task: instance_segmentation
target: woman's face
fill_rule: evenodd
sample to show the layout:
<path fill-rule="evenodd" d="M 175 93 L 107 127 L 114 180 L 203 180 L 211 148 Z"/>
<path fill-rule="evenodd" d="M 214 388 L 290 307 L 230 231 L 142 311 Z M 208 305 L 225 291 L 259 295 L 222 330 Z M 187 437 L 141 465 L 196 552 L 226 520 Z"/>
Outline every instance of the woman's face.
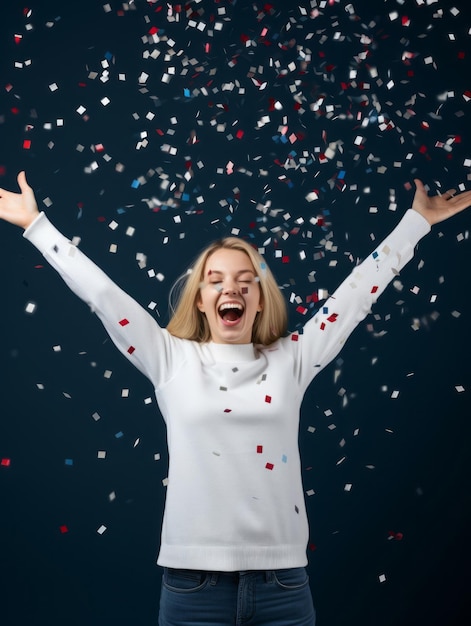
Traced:
<path fill-rule="evenodd" d="M 206 316 L 210 329 L 212 341 L 216 343 L 245 344 L 251 342 L 253 325 L 257 313 L 262 310 L 260 294 L 260 287 L 254 267 L 249 257 L 244 251 L 222 248 L 217 250 L 207 259 L 204 271 L 204 275 L 197 304 L 199 310 Z"/>

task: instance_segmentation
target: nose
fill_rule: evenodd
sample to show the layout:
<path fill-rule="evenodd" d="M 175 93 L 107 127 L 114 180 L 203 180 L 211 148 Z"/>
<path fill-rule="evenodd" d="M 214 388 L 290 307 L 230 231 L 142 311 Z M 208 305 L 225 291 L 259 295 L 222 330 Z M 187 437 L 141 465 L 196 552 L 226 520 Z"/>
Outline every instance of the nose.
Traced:
<path fill-rule="evenodd" d="M 237 283 L 231 280 L 226 280 L 223 286 L 223 293 L 227 295 L 235 295 L 239 293 L 239 287 Z"/>

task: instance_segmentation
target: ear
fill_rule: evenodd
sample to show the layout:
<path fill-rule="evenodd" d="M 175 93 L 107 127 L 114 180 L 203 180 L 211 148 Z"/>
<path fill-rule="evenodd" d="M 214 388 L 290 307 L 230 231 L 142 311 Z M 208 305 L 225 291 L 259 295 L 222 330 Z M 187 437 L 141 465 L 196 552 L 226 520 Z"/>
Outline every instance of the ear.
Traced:
<path fill-rule="evenodd" d="M 200 312 L 204 313 L 204 305 L 203 305 L 201 297 L 199 297 L 196 301 L 196 305 Z"/>
<path fill-rule="evenodd" d="M 260 289 L 260 294 L 259 303 L 257 309 L 258 312 L 260 312 L 263 310 L 264 304 L 264 300 L 262 291 Z"/>

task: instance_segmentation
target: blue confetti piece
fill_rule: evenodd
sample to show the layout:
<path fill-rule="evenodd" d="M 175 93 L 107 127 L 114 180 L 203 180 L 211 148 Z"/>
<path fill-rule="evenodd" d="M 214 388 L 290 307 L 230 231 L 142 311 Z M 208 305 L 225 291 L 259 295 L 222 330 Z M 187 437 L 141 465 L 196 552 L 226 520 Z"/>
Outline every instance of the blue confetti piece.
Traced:
<path fill-rule="evenodd" d="M 73 466 L 73 460 L 71 459 L 65 459 L 65 465 L 69 466 Z"/>
<path fill-rule="evenodd" d="M 119 439 L 120 437 L 121 439 L 124 435 L 122 431 L 119 431 L 119 432 L 115 434 L 115 438 Z"/>
<path fill-rule="evenodd" d="M 189 89 L 188 88 L 184 88 L 184 96 L 186 97 L 190 97 L 191 94 Z"/>
<path fill-rule="evenodd" d="M 375 251 L 372 253 L 372 257 L 375 259 L 378 258 L 379 254 L 377 251 Z"/>
<path fill-rule="evenodd" d="M 282 461 L 283 463 L 287 463 L 287 457 L 284 453 L 282 456 Z"/>
<path fill-rule="evenodd" d="M 329 309 L 327 308 L 329 307 L 323 307 L 322 310 L 323 314 L 328 314 Z"/>
<path fill-rule="evenodd" d="M 132 185 L 131 183 L 132 188 L 137 189 L 140 185 L 139 181 L 136 178 L 134 181 L 133 179 Z"/>

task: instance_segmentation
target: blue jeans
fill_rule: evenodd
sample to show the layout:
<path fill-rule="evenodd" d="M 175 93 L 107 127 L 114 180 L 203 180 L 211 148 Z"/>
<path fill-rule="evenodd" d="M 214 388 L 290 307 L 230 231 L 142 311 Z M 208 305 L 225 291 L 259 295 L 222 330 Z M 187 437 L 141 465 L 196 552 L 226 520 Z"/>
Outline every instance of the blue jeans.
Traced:
<path fill-rule="evenodd" d="M 164 568 L 160 603 L 159 626 L 315 626 L 315 612 L 309 585 L 309 580 L 304 567 L 279 570 L 227 572 L 208 572 L 204 571 Z"/>

